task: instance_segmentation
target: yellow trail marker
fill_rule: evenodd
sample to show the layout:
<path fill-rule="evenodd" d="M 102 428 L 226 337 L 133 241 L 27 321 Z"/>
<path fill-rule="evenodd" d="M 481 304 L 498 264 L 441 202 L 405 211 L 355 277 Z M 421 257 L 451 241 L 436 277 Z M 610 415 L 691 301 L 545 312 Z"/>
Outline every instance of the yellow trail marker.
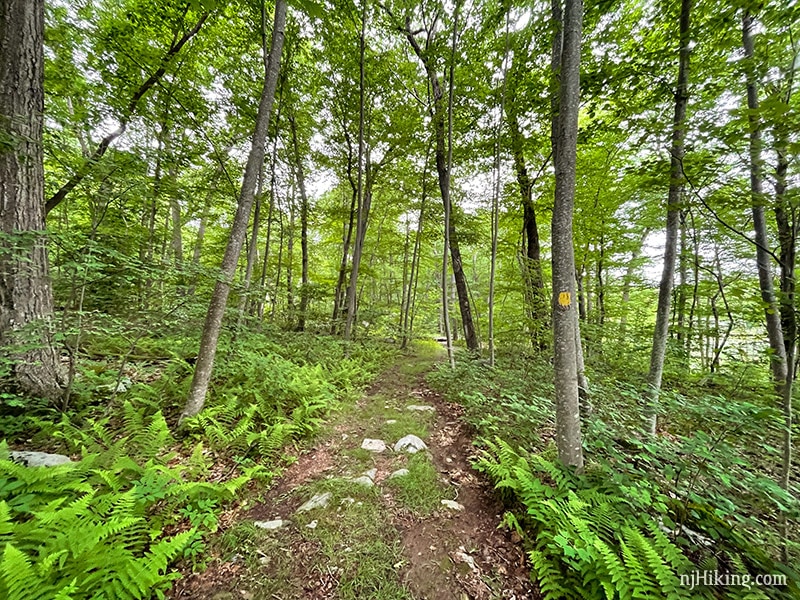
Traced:
<path fill-rule="evenodd" d="M 563 307 L 569 307 L 571 303 L 571 296 L 570 292 L 561 292 L 558 299 L 559 305 Z"/>

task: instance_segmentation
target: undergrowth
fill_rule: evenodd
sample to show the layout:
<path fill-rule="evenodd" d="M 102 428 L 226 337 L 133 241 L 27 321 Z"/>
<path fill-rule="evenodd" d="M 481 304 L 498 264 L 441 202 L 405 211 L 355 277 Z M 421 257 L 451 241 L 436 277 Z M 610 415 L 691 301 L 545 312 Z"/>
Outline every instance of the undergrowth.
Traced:
<path fill-rule="evenodd" d="M 205 536 L 217 530 L 219 513 L 252 482 L 268 482 L 279 467 L 286 445 L 313 435 L 327 413 L 358 394 L 394 352 L 390 347 L 366 342 L 346 346 L 332 337 L 271 331 L 268 335 L 246 332 L 220 342 L 217 365 L 205 410 L 188 422 L 180 438 L 174 437 L 176 418 L 186 395 L 192 371 L 190 351 L 197 342 L 165 327 L 159 338 L 130 336 L 100 327 L 86 335 L 71 401 L 66 413 L 44 404 L 16 419 L 0 419 L 0 437 L 12 442 L 28 439 L 25 448 L 62 452 L 79 459 L 61 466 L 27 468 L 10 461 L 6 441 L 0 445 L 0 598 L 11 600 L 81 600 L 87 598 L 132 599 L 162 598 L 179 574 L 170 568 L 176 560 L 201 568 L 206 557 Z"/>
<path fill-rule="evenodd" d="M 796 524 L 800 511 L 796 493 L 787 493 L 775 483 L 779 459 L 780 415 L 763 383 L 732 374 L 684 380 L 679 390 L 666 390 L 662 395 L 661 434 L 651 439 L 640 437 L 641 386 L 623 367 L 604 364 L 602 372 L 591 371 L 593 417 L 583 423 L 586 470 L 580 475 L 559 465 L 554 448 L 554 417 L 551 367 L 542 358 L 501 355 L 497 370 L 471 361 L 461 361 L 454 372 L 445 366 L 429 375 L 431 384 L 465 406 L 467 418 L 477 428 L 482 455 L 475 465 L 492 479 L 509 507 L 504 521 L 526 538 L 533 576 L 546 598 L 628 599 L 635 598 L 797 598 L 800 594 L 800 575 L 791 563 L 781 562 L 782 541 L 779 520 L 784 515 Z M 690 578 L 695 571 L 749 576 L 748 585 L 692 587 Z M 755 583 L 757 574 L 785 575 L 786 585 L 758 587 Z M 800 552 L 795 529 L 788 553 L 796 558 Z"/>

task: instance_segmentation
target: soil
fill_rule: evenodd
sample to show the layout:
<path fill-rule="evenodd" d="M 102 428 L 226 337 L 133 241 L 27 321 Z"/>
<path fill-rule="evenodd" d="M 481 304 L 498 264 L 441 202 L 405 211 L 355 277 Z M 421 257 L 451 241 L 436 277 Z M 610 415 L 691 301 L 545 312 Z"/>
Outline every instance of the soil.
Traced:
<path fill-rule="evenodd" d="M 386 533 L 401 545 L 402 560 L 392 567 L 400 585 L 416 600 L 448 600 L 537 599 L 542 597 L 530 578 L 524 550 L 518 537 L 500 526 L 503 509 L 491 486 L 469 463 L 474 450 L 472 433 L 462 419 L 462 407 L 446 401 L 426 386 L 424 373 L 402 374 L 397 363 L 377 379 L 358 403 L 358 409 L 366 410 L 393 397 L 403 404 L 423 404 L 436 407 L 435 419 L 431 418 L 426 441 L 432 461 L 442 480 L 454 494 L 449 498 L 464 506 L 463 512 L 443 507 L 424 518 L 403 507 L 381 483 L 398 465 L 391 450 L 375 456 L 376 484 L 381 489 L 380 506 L 393 530 Z M 212 560 L 203 573 L 189 575 L 178 581 L 168 596 L 173 599 L 247 600 L 304 598 L 312 600 L 337 598 L 338 569 L 326 565 L 319 543 L 308 539 L 294 525 L 278 530 L 279 546 L 270 548 L 283 561 L 263 555 L 261 564 L 285 565 L 282 570 L 273 568 L 254 576 L 248 564 L 221 556 Z M 357 448 L 363 437 L 376 437 L 369 424 L 350 418 L 331 422 L 315 444 L 302 453 L 256 504 L 249 508 L 232 510 L 223 520 L 228 528 L 240 521 L 290 519 L 305 498 L 292 492 L 300 486 L 341 473 L 347 458 L 340 454 L 348 448 Z M 259 577 L 282 580 L 280 593 L 259 594 Z"/>

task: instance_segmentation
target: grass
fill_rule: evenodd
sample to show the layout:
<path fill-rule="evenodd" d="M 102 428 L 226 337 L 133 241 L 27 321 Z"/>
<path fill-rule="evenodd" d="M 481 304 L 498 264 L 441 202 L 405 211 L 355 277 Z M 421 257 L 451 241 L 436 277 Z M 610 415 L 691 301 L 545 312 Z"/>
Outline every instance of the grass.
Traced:
<path fill-rule="evenodd" d="M 437 509 L 441 507 L 441 500 L 448 497 L 447 492 L 447 487 L 440 482 L 437 470 L 426 453 L 418 453 L 411 456 L 406 467 L 409 471 L 407 475 L 389 480 L 386 484 L 393 489 L 395 497 L 407 508 L 419 516 L 428 516 Z"/>
<path fill-rule="evenodd" d="M 398 537 L 376 497 L 370 500 L 343 506 L 335 513 L 329 512 L 321 516 L 317 529 L 308 530 L 308 537 L 317 539 L 326 558 L 318 564 L 327 568 L 336 568 L 338 573 L 338 598 L 345 600 L 373 599 L 378 600 L 410 600 L 411 596 L 398 579 L 396 566 L 403 561 Z"/>

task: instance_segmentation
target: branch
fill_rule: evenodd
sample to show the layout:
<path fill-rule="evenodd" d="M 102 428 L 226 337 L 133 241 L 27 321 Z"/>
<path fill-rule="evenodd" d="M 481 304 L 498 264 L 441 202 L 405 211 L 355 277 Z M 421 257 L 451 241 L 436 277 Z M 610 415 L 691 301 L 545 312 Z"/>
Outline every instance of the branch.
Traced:
<path fill-rule="evenodd" d="M 782 265 L 782 261 L 775 254 L 772 250 L 763 246 L 756 241 L 723 220 L 714 209 L 709 206 L 709 205 L 698 191 L 687 174 L 684 168 L 684 163 L 682 159 L 680 161 L 681 171 L 684 178 L 694 195 L 719 223 L 738 236 L 765 252 L 775 260 L 777 264 Z"/>
<path fill-rule="evenodd" d="M 47 215 L 65 199 L 68 194 L 89 174 L 94 166 L 104 155 L 112 143 L 124 133 L 141 100 L 148 91 L 159 82 L 166 72 L 168 66 L 172 59 L 199 31 L 210 15 L 207 11 L 200 18 L 193 28 L 186 33 L 181 39 L 171 45 L 166 54 L 162 57 L 159 68 L 138 88 L 129 101 L 125 112 L 121 118 L 117 129 L 104 137 L 98 145 L 93 154 L 86 160 L 66 183 L 52 196 L 46 201 L 45 210 Z"/>

